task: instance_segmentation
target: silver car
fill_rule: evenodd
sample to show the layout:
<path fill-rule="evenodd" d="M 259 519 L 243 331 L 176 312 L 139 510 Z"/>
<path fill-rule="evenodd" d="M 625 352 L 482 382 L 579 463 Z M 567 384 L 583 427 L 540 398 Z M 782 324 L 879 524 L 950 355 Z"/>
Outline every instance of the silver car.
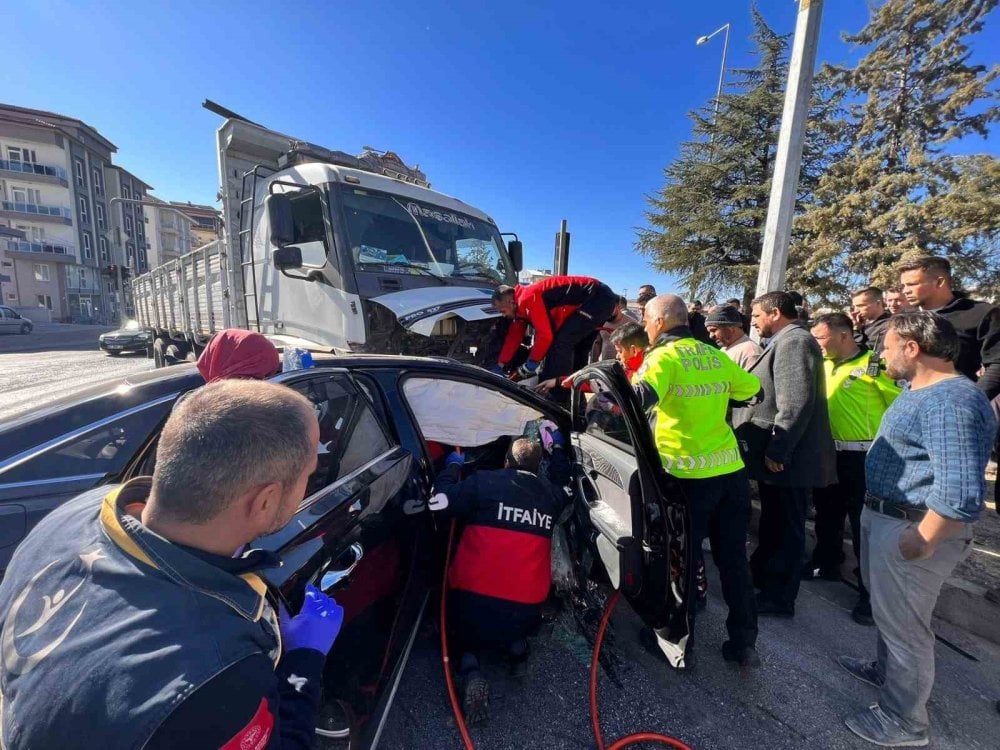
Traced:
<path fill-rule="evenodd" d="M 4 306 L 0 306 L 0 332 L 7 333 L 27 334 L 31 332 L 33 328 L 33 323 L 28 319 L 23 317 L 11 308 Z"/>

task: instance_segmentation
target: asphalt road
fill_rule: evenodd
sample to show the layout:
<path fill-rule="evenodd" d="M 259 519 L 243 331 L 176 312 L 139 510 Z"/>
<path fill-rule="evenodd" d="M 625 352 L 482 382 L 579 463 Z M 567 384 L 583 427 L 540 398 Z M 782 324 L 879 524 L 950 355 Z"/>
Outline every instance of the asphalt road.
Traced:
<path fill-rule="evenodd" d="M 0 421 L 29 411 L 51 400 L 82 391 L 101 381 L 125 377 L 128 373 L 152 368 L 152 362 L 142 354 L 124 354 L 118 357 L 112 357 L 98 350 L 98 336 L 109 329 L 95 326 L 53 324 L 40 324 L 27 336 L 0 334 Z"/>
<path fill-rule="evenodd" d="M 671 734 L 697 750 L 759 748 L 777 749 L 870 750 L 874 747 L 849 733 L 842 718 L 877 701 L 877 691 L 851 677 L 834 662 L 836 655 L 875 656 L 875 629 L 856 625 L 848 615 L 857 595 L 846 584 L 821 581 L 804 582 L 793 621 L 761 619 L 758 647 L 764 665 L 756 670 L 740 671 L 722 660 L 719 649 L 724 638 L 726 612 L 713 566 L 709 563 L 711 587 L 709 604 L 696 623 L 697 661 L 692 673 L 678 674 L 645 651 L 638 641 L 640 622 L 624 603 L 617 606 L 602 654 L 608 662 L 600 672 L 599 705 L 606 744 L 638 730 Z M 491 717 L 487 724 L 470 730 L 477 750 L 588 750 L 595 747 L 589 720 L 588 685 L 590 654 L 600 610 L 568 608 L 533 640 L 529 675 L 519 680 L 511 678 L 502 662 L 486 666 L 491 683 Z M 930 703 L 932 748 L 962 750 L 997 748 L 1000 720 L 994 704 L 1000 697 L 1000 647 L 937 621 L 935 631 L 969 656 L 939 642 L 937 648 L 937 677 Z M 415 646 L 378 747 L 436 750 L 463 747 L 446 697 L 434 619 L 431 615 Z M 429 602 L 429 610 L 437 612 L 437 602 Z M 632 747 L 662 747 L 648 743 Z"/>

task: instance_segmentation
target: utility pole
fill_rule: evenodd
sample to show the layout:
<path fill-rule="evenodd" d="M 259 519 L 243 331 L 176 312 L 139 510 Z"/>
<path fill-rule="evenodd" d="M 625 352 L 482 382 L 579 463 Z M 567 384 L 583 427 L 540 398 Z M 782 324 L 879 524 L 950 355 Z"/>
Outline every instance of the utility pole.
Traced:
<path fill-rule="evenodd" d="M 756 290 L 756 296 L 781 289 L 784 284 L 806 123 L 811 95 L 823 0 L 799 0 L 799 6 L 775 162 Z"/>
<path fill-rule="evenodd" d="M 561 222 L 560 230 L 556 233 L 555 240 L 554 258 L 553 267 L 553 275 L 566 275 L 568 272 L 568 265 L 570 238 L 570 234 L 567 229 L 567 222 L 564 218 Z"/>

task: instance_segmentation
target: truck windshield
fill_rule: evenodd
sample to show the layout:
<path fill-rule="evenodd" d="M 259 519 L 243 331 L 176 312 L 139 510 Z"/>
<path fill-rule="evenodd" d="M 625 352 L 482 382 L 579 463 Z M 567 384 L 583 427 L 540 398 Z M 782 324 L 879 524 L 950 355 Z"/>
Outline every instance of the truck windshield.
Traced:
<path fill-rule="evenodd" d="M 503 243 L 495 226 L 485 221 L 441 207 L 399 196 L 358 188 L 343 190 L 343 201 L 347 230 L 355 264 L 360 267 L 375 266 L 404 273 L 419 273 L 422 268 L 436 276 L 510 284 L 513 276 Z"/>

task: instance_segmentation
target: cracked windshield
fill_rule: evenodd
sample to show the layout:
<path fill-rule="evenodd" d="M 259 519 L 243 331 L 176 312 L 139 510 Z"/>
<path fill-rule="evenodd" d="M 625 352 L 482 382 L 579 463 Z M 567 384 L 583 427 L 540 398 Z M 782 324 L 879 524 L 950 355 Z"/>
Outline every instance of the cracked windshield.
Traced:
<path fill-rule="evenodd" d="M 484 221 L 437 206 L 366 190 L 354 189 L 344 193 L 344 207 L 354 262 L 360 266 L 383 266 L 384 270 L 402 273 L 426 273 L 436 276 L 508 283 L 511 275 L 501 252 L 501 239 L 495 227 Z"/>

